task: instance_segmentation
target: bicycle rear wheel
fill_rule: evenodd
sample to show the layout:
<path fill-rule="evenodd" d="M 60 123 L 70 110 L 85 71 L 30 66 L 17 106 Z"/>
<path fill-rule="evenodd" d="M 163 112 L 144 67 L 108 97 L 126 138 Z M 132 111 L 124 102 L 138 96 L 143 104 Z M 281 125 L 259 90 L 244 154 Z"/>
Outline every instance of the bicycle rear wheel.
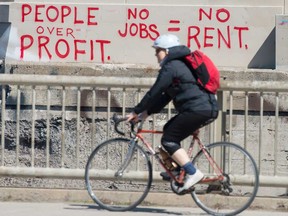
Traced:
<path fill-rule="evenodd" d="M 198 206 L 209 214 L 216 215 L 236 215 L 248 208 L 251 204 L 256 196 L 259 185 L 259 176 L 257 167 L 255 162 L 251 155 L 244 149 L 236 144 L 225 142 L 219 142 L 206 146 L 207 151 L 223 171 L 224 177 L 225 177 L 223 181 L 204 183 L 199 183 L 195 185 L 195 189 L 191 194 L 193 199 Z M 206 178 L 216 176 L 211 165 L 202 151 L 200 151 L 192 161 L 194 165 L 204 173 Z"/>
<path fill-rule="evenodd" d="M 91 154 L 86 165 L 85 174 L 85 181 L 88 192 L 92 199 L 101 207 L 111 211 L 124 211 L 131 210 L 143 201 L 147 195 L 151 186 L 152 180 L 152 168 L 151 163 L 147 154 L 142 148 L 136 144 L 131 144 L 131 140 L 123 138 L 116 138 L 104 142 L 95 148 L 95 149 Z M 127 153 L 132 146 L 134 146 L 134 150 L 132 152 L 131 157 L 127 157 Z M 122 167 L 126 167 L 123 171 L 119 173 L 119 171 Z M 124 161 L 128 162 L 126 166 Z"/>

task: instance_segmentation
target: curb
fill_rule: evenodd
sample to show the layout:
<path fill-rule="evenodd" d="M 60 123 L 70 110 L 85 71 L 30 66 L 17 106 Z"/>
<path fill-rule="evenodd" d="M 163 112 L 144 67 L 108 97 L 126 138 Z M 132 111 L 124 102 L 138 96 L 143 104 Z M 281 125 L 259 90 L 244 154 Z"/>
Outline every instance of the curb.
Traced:
<path fill-rule="evenodd" d="M 81 190 L 53 189 L 21 188 L 0 188 L 0 202 L 9 202 L 13 201 L 18 202 L 75 202 L 96 204 L 91 199 L 86 190 Z M 197 207 L 193 200 L 189 195 L 179 196 L 171 192 L 161 193 L 149 192 L 148 196 L 144 200 L 141 205 L 146 206 L 158 206 L 181 207 L 186 207 L 197 208 Z M 249 209 L 265 210 L 274 211 L 288 211 L 288 198 L 270 197 L 256 197 Z M 117 196 L 121 200 L 125 199 L 125 196 L 131 196 L 131 193 L 125 192 L 121 192 L 121 195 Z"/>

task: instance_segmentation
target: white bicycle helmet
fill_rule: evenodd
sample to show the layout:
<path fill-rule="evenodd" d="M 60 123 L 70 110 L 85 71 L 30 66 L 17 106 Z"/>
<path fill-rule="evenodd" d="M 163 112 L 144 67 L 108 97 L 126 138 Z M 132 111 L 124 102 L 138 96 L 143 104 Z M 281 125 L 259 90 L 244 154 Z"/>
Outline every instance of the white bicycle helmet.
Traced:
<path fill-rule="evenodd" d="M 153 46 L 155 48 L 161 48 L 166 49 L 176 46 L 180 45 L 180 43 L 179 39 L 176 35 L 170 34 L 164 34 L 162 35 L 161 35 L 154 41 Z"/>

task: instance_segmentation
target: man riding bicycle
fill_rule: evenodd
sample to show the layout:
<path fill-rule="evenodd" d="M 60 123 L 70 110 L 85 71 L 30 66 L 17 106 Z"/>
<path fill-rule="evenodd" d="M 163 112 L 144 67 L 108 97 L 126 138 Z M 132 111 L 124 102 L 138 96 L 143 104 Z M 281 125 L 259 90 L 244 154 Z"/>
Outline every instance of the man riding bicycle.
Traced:
<path fill-rule="evenodd" d="M 208 92 L 200 86 L 196 84 L 196 80 L 191 71 L 184 61 L 184 57 L 191 53 L 190 49 L 186 46 L 180 44 L 178 37 L 172 34 L 165 34 L 160 36 L 153 42 L 153 48 L 155 48 L 157 58 L 161 68 L 157 77 L 156 81 L 140 102 L 134 109 L 133 112 L 127 115 L 127 121 L 138 121 L 140 118 L 144 120 L 151 114 L 158 113 L 172 100 L 175 108 L 178 113 L 167 122 L 163 129 L 163 135 L 161 139 L 161 143 L 164 148 L 177 163 L 185 170 L 186 174 L 183 187 L 179 188 L 179 193 L 187 190 L 200 181 L 204 176 L 202 172 L 194 167 L 189 158 L 186 152 L 181 146 L 181 142 L 199 128 L 210 123 L 218 117 L 218 107 L 216 98 L 214 94 Z"/>

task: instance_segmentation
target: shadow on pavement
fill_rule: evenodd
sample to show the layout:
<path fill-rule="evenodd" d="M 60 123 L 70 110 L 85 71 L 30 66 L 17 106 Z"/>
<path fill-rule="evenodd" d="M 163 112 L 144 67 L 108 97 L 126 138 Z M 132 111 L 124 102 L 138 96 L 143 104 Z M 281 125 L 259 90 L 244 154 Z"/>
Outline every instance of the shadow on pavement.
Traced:
<path fill-rule="evenodd" d="M 165 214 L 170 215 L 168 214 L 175 215 L 208 215 L 204 213 L 203 214 L 195 213 L 193 213 L 187 210 L 185 211 L 181 211 L 181 209 L 176 211 L 163 208 L 159 207 L 158 208 L 154 207 L 136 207 L 136 208 L 128 212 L 136 212 L 149 213 L 153 213 L 153 214 L 157 213 L 161 214 Z M 82 210 L 86 208 L 87 209 L 92 209 L 104 211 L 108 211 L 96 205 L 75 204 L 70 204 L 71 208 L 65 208 L 67 209 Z"/>

